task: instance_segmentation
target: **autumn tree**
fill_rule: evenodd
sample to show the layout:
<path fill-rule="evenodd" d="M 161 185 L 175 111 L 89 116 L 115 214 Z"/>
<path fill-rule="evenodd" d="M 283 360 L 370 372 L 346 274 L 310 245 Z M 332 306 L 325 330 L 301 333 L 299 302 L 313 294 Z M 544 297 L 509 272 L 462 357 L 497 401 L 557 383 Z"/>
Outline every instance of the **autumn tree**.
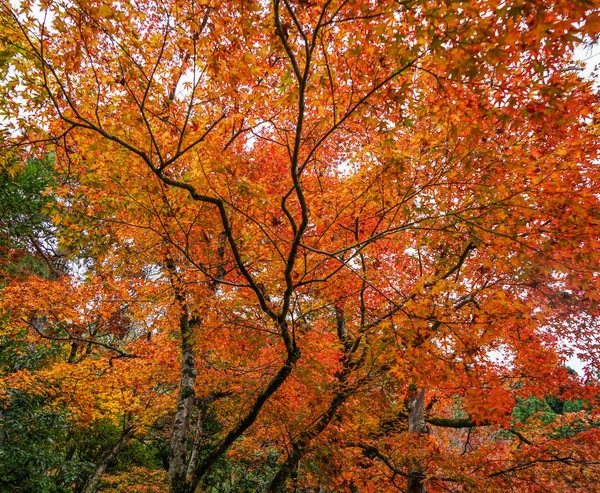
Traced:
<path fill-rule="evenodd" d="M 598 205 L 598 98 L 590 82 L 580 79 L 571 55 L 576 44 L 592 41 L 600 30 L 598 5 L 585 1 L 366 2 L 357 0 L 196 2 L 24 1 L 19 5 L 2 0 L 3 50 L 10 55 L 3 85 L 4 153 L 54 151 L 61 185 L 55 187 L 64 250 L 85 259 L 85 284 L 66 279 L 21 284 L 9 293 L 3 309 L 42 336 L 77 346 L 78 366 L 114 364 L 110 378 L 98 380 L 99 407 L 106 401 L 146 427 L 151 413 L 173 401 L 168 483 L 171 493 L 193 493 L 223 459 L 254 456 L 258 465 L 275 451 L 279 461 L 264 490 L 281 493 L 288 484 L 331 491 L 560 491 L 582 485 L 592 491 L 598 481 L 597 415 Z M 516 401 L 548 397 L 582 400 L 586 406 L 551 420 L 514 418 Z M 573 350 L 590 364 L 585 380 L 569 373 L 563 363 Z M 112 378 L 135 390 L 130 400 L 114 403 Z M 151 382 L 155 371 L 165 382 L 178 370 L 177 391 Z"/>

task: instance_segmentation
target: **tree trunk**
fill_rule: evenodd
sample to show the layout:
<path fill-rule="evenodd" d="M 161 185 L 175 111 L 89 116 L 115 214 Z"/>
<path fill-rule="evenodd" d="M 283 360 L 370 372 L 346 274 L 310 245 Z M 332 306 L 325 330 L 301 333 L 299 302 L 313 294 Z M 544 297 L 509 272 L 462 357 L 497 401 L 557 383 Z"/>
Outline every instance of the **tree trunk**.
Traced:
<path fill-rule="evenodd" d="M 335 416 L 339 408 L 356 389 L 359 385 L 353 385 L 335 394 L 328 408 L 313 426 L 301 433 L 292 443 L 292 449 L 289 453 L 286 459 L 279 469 L 266 492 L 269 493 L 281 493 L 285 488 L 286 483 L 293 472 L 297 470 L 299 462 L 308 449 L 313 439 L 320 435 L 327 427 Z"/>
<path fill-rule="evenodd" d="M 280 467 L 272 481 L 267 491 L 269 493 L 279 493 L 283 491 L 287 481 L 292 472 L 298 467 L 298 464 L 303 454 L 304 450 L 300 448 L 297 444 L 293 444 L 292 449 L 288 455 L 285 462 Z"/>
<path fill-rule="evenodd" d="M 194 442 L 188 463 L 187 470 L 187 480 L 190 485 L 193 485 L 195 471 L 198 464 L 198 460 L 201 450 L 206 444 L 205 422 L 207 418 L 208 409 L 215 400 L 231 395 L 232 391 L 218 391 L 210 394 L 201 399 L 197 404 L 198 410 Z"/>
<path fill-rule="evenodd" d="M 195 491 L 203 477 L 217 460 L 224 455 L 232 444 L 254 423 L 264 404 L 279 388 L 285 381 L 292 371 L 294 366 L 299 359 L 301 354 L 298 348 L 294 346 L 283 365 L 262 391 L 258 394 L 249 410 L 246 414 L 238 423 L 219 443 L 216 447 L 196 468 L 191 486 L 191 492 Z"/>
<path fill-rule="evenodd" d="M 424 416 L 424 405 L 425 389 L 423 388 L 420 392 L 416 392 L 409 396 L 408 432 L 418 436 L 427 432 L 427 427 Z M 415 461 L 410 465 L 407 492 L 410 493 L 426 493 L 425 476 L 424 470 L 422 466 L 419 462 Z"/>
<path fill-rule="evenodd" d="M 195 401 L 195 388 L 196 374 L 192 332 L 190 326 L 188 306 L 184 304 L 182 308 L 183 313 L 180 318 L 180 326 L 182 338 L 181 352 L 182 358 L 182 363 L 179 392 L 176 412 L 173 427 L 169 460 L 169 493 L 187 493 L 191 490 L 187 478 L 187 444 L 189 433 L 190 422 Z"/>
<path fill-rule="evenodd" d="M 95 471 L 84 490 L 84 493 L 93 493 L 95 492 L 101 477 L 106 471 L 106 470 L 111 463 L 117 460 L 118 455 L 124 445 L 134 433 L 134 426 L 130 426 L 125 429 L 119 441 L 106 456 L 103 460 L 97 467 Z"/>
<path fill-rule="evenodd" d="M 188 463 L 186 476 L 191 483 L 191 479 L 192 480 L 200 451 L 205 441 L 204 424 L 204 420 L 205 416 L 202 410 L 199 410 L 197 419 L 195 437 L 193 446 L 191 454 Z"/>

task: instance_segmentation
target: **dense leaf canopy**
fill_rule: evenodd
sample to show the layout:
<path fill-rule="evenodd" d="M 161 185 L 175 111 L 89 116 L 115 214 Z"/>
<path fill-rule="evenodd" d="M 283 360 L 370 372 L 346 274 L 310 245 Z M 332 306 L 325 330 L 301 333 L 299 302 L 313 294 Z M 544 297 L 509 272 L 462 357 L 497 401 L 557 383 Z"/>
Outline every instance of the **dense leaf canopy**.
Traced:
<path fill-rule="evenodd" d="M 1 337 L 8 352 L 20 347 L 44 351 L 43 364 L 1 367 L 5 407 L 14 412 L 16 399 L 25 399 L 39 421 L 50 407 L 69 434 L 53 429 L 43 436 L 65 453 L 62 466 L 47 462 L 35 471 L 68 491 L 283 491 L 422 492 L 461 491 L 496 492 L 599 491 L 598 372 L 600 368 L 598 325 L 600 237 L 598 95 L 591 82 L 581 78 L 571 53 L 582 43 L 592 43 L 600 30 L 600 7 L 595 1 L 551 0 L 390 1 L 336 0 L 211 1 L 1 0 L 0 58 L 3 167 L 10 179 L 0 197 L 20 206 L 0 221 L 2 236 L 38 238 L 41 224 L 48 238 L 9 246 L 42 258 L 48 272 L 3 276 Z M 41 191 L 24 162 L 54 163 Z M 574 354 L 588 365 L 580 376 L 564 364 Z M 114 465 L 120 456 L 131 466 L 120 470 Z"/>

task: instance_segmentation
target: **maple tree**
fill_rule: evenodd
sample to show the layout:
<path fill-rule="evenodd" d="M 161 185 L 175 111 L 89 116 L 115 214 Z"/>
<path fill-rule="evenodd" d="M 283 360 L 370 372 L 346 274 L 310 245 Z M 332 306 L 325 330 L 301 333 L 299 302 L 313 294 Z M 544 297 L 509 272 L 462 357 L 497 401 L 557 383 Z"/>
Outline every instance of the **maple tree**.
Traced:
<path fill-rule="evenodd" d="M 269 477 L 256 488 L 279 493 L 291 484 L 306 491 L 559 491 L 581 485 L 593 492 L 598 482 L 598 271 L 598 97 L 590 82 L 579 77 L 571 55 L 576 44 L 592 41 L 600 30 L 600 7 L 594 1 L 427 1 L 369 2 L 354 0 L 197 2 L 186 0 L 123 2 L 102 0 L 2 3 L 3 154 L 8 160 L 52 151 L 59 180 L 51 186 L 53 219 L 63 254 L 81 265 L 48 278 L 13 279 L 2 292 L 8 338 L 28 328 L 28 337 L 64 347 L 62 356 L 34 372 L 12 372 L 3 379 L 12 388 L 54 389 L 51 401 L 66 407 L 80 427 L 110 421 L 123 431 L 80 488 L 95 492 L 111 462 L 132 437 L 149 435 L 159 419 L 170 422 L 168 470 L 169 492 L 189 493 L 211 484 L 218 468 L 269 465 Z M 571 374 L 563 364 L 573 351 L 589 363 L 584 377 Z M 561 403 L 551 415 L 540 402 Z"/>

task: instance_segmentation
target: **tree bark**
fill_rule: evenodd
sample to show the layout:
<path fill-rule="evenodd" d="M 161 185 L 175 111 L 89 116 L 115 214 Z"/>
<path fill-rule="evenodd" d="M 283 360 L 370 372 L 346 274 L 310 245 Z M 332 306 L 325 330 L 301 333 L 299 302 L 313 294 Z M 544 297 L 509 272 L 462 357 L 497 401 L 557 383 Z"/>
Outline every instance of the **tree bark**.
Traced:
<path fill-rule="evenodd" d="M 193 446 L 189 461 L 188 462 L 187 471 L 186 475 L 189 481 L 191 481 L 194 473 L 195 467 L 198 461 L 199 454 L 205 441 L 204 423 L 205 417 L 204 413 L 202 409 L 198 410 L 198 415 L 196 424 L 195 437 Z"/>
<path fill-rule="evenodd" d="M 210 405 L 216 400 L 231 395 L 232 391 L 217 391 L 211 393 L 203 398 L 197 403 L 198 413 L 196 424 L 195 437 L 187 468 L 187 480 L 190 485 L 193 483 L 195 470 L 198 464 L 198 458 L 202 449 L 206 444 L 206 436 L 205 423 Z"/>
<path fill-rule="evenodd" d="M 189 433 L 190 422 L 195 401 L 195 388 L 196 374 L 192 332 L 190 327 L 188 306 L 184 304 L 182 308 L 182 313 L 180 319 L 180 327 L 182 338 L 181 350 L 182 362 L 179 393 L 176 412 L 173 427 L 169 460 L 169 493 L 188 493 L 190 489 L 187 479 L 187 444 Z"/>
<path fill-rule="evenodd" d="M 190 314 L 185 293 L 180 283 L 176 264 L 169 255 L 166 260 L 166 267 L 169 273 L 171 282 L 175 292 L 175 299 L 179 303 L 181 310 L 179 322 L 181 337 L 181 373 L 178 398 L 170 446 L 169 465 L 169 493 L 189 493 L 190 487 L 187 477 L 187 445 L 189 434 L 190 422 L 195 402 L 195 383 L 196 379 L 195 358 L 193 343 L 193 328 L 190 323 Z"/>
<path fill-rule="evenodd" d="M 415 392 L 409 396 L 408 431 L 418 436 L 427 432 L 427 426 L 424 415 L 424 405 L 425 389 L 423 388 L 419 393 Z M 424 470 L 422 466 L 419 462 L 415 461 L 409 466 L 407 493 L 426 493 L 425 476 Z"/>

